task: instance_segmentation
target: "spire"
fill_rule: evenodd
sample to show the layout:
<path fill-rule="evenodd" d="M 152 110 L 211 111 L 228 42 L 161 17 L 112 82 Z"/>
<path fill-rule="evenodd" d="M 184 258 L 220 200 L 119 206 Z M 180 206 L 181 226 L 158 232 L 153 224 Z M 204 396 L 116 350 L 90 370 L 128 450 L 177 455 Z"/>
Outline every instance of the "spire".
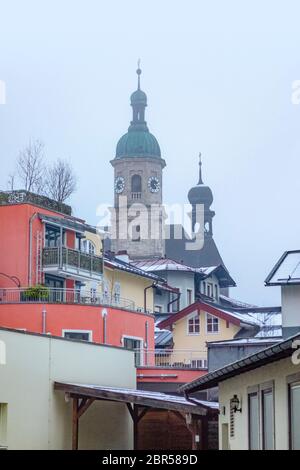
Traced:
<path fill-rule="evenodd" d="M 136 72 L 138 76 L 138 85 L 137 90 L 132 93 L 131 98 L 131 104 L 133 112 L 133 117 L 131 123 L 130 130 L 137 130 L 137 125 L 140 130 L 147 130 L 145 119 L 145 109 L 147 105 L 147 97 L 145 93 L 141 90 L 140 85 L 140 76 L 142 72 L 140 68 L 140 58 L 138 61 L 138 68 Z"/>
<path fill-rule="evenodd" d="M 141 68 L 140 67 L 141 60 L 139 58 L 137 63 L 138 67 L 138 68 L 136 72 L 138 76 L 138 90 L 140 90 L 140 76 L 142 72 Z"/>
<path fill-rule="evenodd" d="M 202 156 L 200 151 L 199 156 L 199 178 L 198 185 L 199 185 L 203 184 L 202 175 Z"/>

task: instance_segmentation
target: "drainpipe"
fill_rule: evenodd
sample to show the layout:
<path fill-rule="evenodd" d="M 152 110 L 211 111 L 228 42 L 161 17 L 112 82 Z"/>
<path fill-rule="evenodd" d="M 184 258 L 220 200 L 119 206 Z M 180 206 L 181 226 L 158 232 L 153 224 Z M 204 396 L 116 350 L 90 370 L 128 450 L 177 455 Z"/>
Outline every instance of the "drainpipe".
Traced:
<path fill-rule="evenodd" d="M 60 223 L 60 239 L 59 256 L 59 266 L 61 270 L 63 266 L 63 230 L 62 223 Z M 68 253 L 68 249 L 66 249 L 66 256 L 68 256 L 67 253 Z M 67 242 L 67 240 L 66 241 L 66 247 L 68 247 Z M 67 238 L 67 234 L 66 233 L 66 238 Z M 67 265 L 67 261 L 66 259 L 66 263 Z M 80 252 L 79 255 L 80 257 Z"/>
<path fill-rule="evenodd" d="M 104 309 L 102 310 L 103 326 L 103 344 L 106 344 L 107 340 L 107 317 L 108 313 L 106 309 Z"/>
<path fill-rule="evenodd" d="M 146 367 L 148 364 L 148 337 L 149 323 L 147 320 L 145 323 L 145 341 L 144 345 L 145 351 L 145 362 L 144 360 Z"/>
<path fill-rule="evenodd" d="M 155 288 L 157 285 L 157 283 L 155 282 L 153 283 L 149 286 L 145 288 L 144 289 L 144 311 L 146 314 L 147 306 L 147 290 L 151 288 Z"/>
<path fill-rule="evenodd" d="M 30 218 L 29 221 L 29 250 L 28 277 L 28 283 L 30 287 L 32 284 L 32 225 L 34 220 L 37 216 L 38 215 L 36 211 Z"/>
<path fill-rule="evenodd" d="M 46 334 L 46 322 L 47 312 L 45 308 L 46 307 L 43 307 L 42 314 L 42 333 L 45 334 Z"/>

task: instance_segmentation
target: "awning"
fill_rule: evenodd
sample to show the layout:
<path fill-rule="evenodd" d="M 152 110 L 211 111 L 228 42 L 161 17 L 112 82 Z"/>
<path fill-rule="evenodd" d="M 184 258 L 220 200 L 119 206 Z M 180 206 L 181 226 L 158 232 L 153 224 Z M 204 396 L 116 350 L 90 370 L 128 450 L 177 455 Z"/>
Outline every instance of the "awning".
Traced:
<path fill-rule="evenodd" d="M 57 217 L 46 215 L 42 213 L 38 213 L 39 217 L 44 223 L 48 223 L 50 225 L 58 226 L 78 233 L 79 234 L 85 234 L 83 233 L 87 231 L 89 232 L 96 233 L 96 229 L 87 224 L 84 223 L 79 221 L 74 218 L 73 219 L 64 217 Z"/>
<path fill-rule="evenodd" d="M 197 399 L 188 399 L 183 396 L 175 396 L 162 393 L 142 390 L 108 387 L 91 384 L 65 383 L 63 382 L 54 382 L 54 389 L 68 394 L 73 401 L 72 430 L 72 450 L 78 449 L 79 423 L 79 419 L 89 408 L 95 400 L 104 400 L 115 402 L 124 403 L 127 407 L 133 422 L 134 448 L 137 449 L 138 435 L 138 424 L 148 411 L 152 409 L 159 409 L 171 411 L 184 420 L 187 427 L 191 433 L 193 450 L 204 449 L 208 433 L 208 419 L 216 419 L 218 412 L 218 403 L 199 400 Z"/>
<path fill-rule="evenodd" d="M 218 403 L 194 399 L 188 400 L 183 396 L 175 396 L 162 393 L 142 390 L 119 388 L 105 387 L 97 385 L 55 382 L 54 386 L 55 390 L 59 390 L 69 394 L 98 399 L 103 399 L 139 405 L 148 407 L 172 410 L 199 415 L 205 415 L 210 411 L 218 412 Z"/>

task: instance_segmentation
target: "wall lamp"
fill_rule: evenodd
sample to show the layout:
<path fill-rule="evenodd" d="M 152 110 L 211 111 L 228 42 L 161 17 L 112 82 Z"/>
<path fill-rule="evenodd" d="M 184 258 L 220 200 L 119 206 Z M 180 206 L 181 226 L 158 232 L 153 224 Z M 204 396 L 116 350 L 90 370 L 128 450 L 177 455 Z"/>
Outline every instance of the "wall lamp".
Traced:
<path fill-rule="evenodd" d="M 240 401 L 237 395 L 235 394 L 231 400 L 231 408 L 235 414 L 237 412 L 242 412 L 241 402 Z"/>

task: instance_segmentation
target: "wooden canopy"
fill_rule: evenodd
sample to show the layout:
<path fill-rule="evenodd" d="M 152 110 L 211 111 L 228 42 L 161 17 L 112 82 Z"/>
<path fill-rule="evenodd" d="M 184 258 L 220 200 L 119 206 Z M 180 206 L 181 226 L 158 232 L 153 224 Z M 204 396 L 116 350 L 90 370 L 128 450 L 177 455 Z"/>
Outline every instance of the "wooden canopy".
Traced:
<path fill-rule="evenodd" d="M 192 434 L 193 442 L 193 449 L 205 448 L 204 443 L 206 439 L 207 426 L 208 418 L 218 414 L 218 403 L 186 398 L 182 396 L 175 396 L 162 393 L 142 390 L 119 388 L 106 387 L 92 384 L 85 384 L 54 382 L 54 389 L 58 391 L 62 391 L 70 396 L 73 400 L 73 422 L 72 445 L 73 450 L 78 449 L 78 431 L 79 419 L 95 400 L 103 400 L 119 402 L 126 404 L 132 418 L 134 426 L 134 447 L 137 448 L 138 427 L 138 423 L 147 412 L 151 409 L 162 409 L 173 411 L 176 415 L 185 420 L 186 425 Z"/>

